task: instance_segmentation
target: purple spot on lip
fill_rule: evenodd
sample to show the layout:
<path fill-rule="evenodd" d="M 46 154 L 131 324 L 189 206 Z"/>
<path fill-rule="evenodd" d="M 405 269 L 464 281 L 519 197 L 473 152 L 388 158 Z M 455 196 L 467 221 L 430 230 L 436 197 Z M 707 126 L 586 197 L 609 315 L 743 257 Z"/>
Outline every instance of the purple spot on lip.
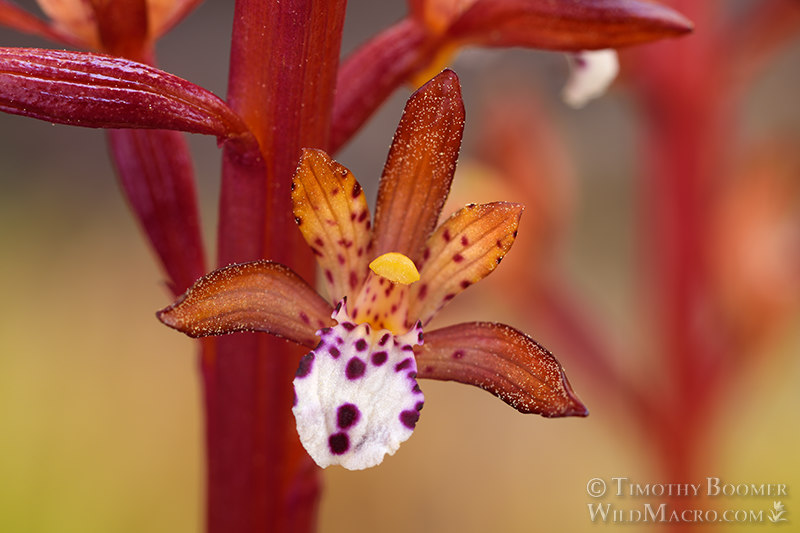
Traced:
<path fill-rule="evenodd" d="M 400 413 L 399 417 L 404 426 L 410 429 L 414 429 L 416 424 L 420 417 L 419 411 L 415 410 L 405 410 Z"/>
<path fill-rule="evenodd" d="M 352 331 L 357 326 L 353 323 L 349 322 L 344 322 L 340 324 L 344 329 L 348 331 Z"/>
<path fill-rule="evenodd" d="M 422 392 L 420 388 L 418 383 L 415 383 L 413 387 L 412 388 L 412 392 L 417 394 L 421 394 Z"/>
<path fill-rule="evenodd" d="M 424 405 L 424 402 L 417 402 L 415 408 L 417 411 L 421 411 Z"/>
<path fill-rule="evenodd" d="M 345 373 L 348 379 L 353 380 L 361 377 L 364 375 L 366 368 L 366 364 L 360 359 L 356 357 L 352 357 L 348 362 L 345 371 Z"/>
<path fill-rule="evenodd" d="M 381 352 L 376 352 L 372 354 L 371 359 L 372 363 L 376 366 L 380 366 L 386 362 L 388 358 L 388 354 L 384 351 L 379 351 Z"/>
<path fill-rule="evenodd" d="M 298 378 L 302 378 L 307 376 L 311 372 L 315 356 L 313 352 L 305 355 L 301 360 L 295 375 Z"/>
<path fill-rule="evenodd" d="M 331 453 L 335 455 L 342 455 L 349 449 L 350 445 L 349 438 L 347 434 L 343 432 L 339 432 L 334 434 L 330 436 L 328 440 Z"/>
<path fill-rule="evenodd" d="M 403 351 L 413 351 L 413 347 L 410 345 L 404 345 L 402 348 Z"/>
<path fill-rule="evenodd" d="M 337 424 L 340 429 L 347 429 L 357 423 L 360 418 L 360 412 L 354 404 L 348 403 L 340 406 L 337 410 Z"/>
<path fill-rule="evenodd" d="M 338 348 L 334 346 L 329 346 L 328 351 L 333 358 L 335 359 L 339 357 L 340 356 L 340 352 Z"/>
<path fill-rule="evenodd" d="M 378 343 L 380 346 L 384 346 L 388 341 L 391 336 L 388 332 L 381 337 L 381 338 Z"/>
<path fill-rule="evenodd" d="M 399 372 L 407 368 L 411 365 L 412 361 L 412 359 L 410 358 L 406 358 L 395 366 L 395 372 Z"/>
<path fill-rule="evenodd" d="M 358 339 L 355 344 L 355 347 L 357 351 L 363 351 L 367 349 L 367 343 L 365 339 Z"/>

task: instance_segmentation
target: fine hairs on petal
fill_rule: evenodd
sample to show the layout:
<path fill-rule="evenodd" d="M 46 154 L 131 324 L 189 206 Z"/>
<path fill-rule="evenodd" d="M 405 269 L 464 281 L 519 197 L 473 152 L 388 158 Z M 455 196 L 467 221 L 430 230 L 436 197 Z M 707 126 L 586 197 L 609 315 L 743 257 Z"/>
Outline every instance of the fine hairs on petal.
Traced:
<path fill-rule="evenodd" d="M 396 336 L 387 330 L 376 330 L 366 323 L 357 324 L 351 321 L 343 300 L 332 314 L 338 325 L 318 331 L 320 344 L 302 359 L 294 380 L 295 402 L 293 409 L 301 442 L 309 454 L 320 467 L 338 464 L 352 471 L 379 465 L 386 454 L 392 455 L 403 441 L 409 438 L 418 420 L 424 397 L 416 381 L 417 370 L 413 347 L 422 343 L 422 331 L 419 323 L 402 335 Z"/>

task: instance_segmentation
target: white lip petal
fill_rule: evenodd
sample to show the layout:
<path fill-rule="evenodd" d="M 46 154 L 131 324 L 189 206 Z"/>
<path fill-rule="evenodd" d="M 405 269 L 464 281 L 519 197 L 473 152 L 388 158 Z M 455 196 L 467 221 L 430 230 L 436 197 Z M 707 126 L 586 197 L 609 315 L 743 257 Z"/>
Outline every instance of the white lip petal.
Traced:
<path fill-rule="evenodd" d="M 375 330 L 365 323 L 357 324 L 351 321 L 342 302 L 332 316 L 339 324 L 319 331 L 320 344 L 302 359 L 294 383 L 296 399 L 293 409 L 301 442 L 309 454 L 321 468 L 337 463 L 350 470 L 364 469 L 380 464 L 386 454 L 392 455 L 412 434 L 425 398 L 416 382 L 417 368 L 412 346 L 422 344 L 422 330 L 419 323 L 403 335 L 395 336 L 388 330 Z"/>
<path fill-rule="evenodd" d="M 581 108 L 591 100 L 602 96 L 618 74 L 619 64 L 616 51 L 612 49 L 585 51 L 567 55 L 571 73 L 562 93 L 563 101 L 574 108 Z"/>

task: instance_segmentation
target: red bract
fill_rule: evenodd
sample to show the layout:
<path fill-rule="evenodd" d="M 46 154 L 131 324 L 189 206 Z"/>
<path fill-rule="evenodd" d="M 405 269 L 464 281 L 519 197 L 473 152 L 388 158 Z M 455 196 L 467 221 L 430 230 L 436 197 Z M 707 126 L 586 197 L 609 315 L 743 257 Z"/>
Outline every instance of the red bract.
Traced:
<path fill-rule="evenodd" d="M 214 135 L 222 140 L 250 136 L 242 120 L 221 100 L 211 93 L 183 79 L 143 64 L 116 57 L 87 53 L 34 49 L 0 48 L 0 110 L 11 113 L 63 124 L 104 128 L 139 128 L 168 129 Z"/>

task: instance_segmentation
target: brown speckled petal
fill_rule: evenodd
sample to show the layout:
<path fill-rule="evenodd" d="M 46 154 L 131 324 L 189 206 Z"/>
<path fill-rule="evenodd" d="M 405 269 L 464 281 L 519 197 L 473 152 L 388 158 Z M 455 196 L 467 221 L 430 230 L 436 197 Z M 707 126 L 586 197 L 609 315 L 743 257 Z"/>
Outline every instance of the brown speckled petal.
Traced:
<path fill-rule="evenodd" d="M 419 378 L 456 381 L 477 386 L 492 393 L 522 413 L 533 413 L 548 417 L 587 416 L 588 410 L 575 395 L 559 362 L 546 350 L 525 334 L 509 326 L 493 323 L 475 322 L 460 324 L 425 333 L 424 344 L 415 348 Z"/>
<path fill-rule="evenodd" d="M 319 340 L 315 332 L 334 323 L 330 318 L 332 308 L 301 278 L 285 265 L 267 261 L 256 261 L 247 263 L 231 265 L 214 271 L 200 279 L 172 305 L 158 312 L 157 316 L 163 323 L 192 337 L 226 334 L 241 331 L 259 331 L 274 334 L 308 347 L 314 347 Z"/>
<path fill-rule="evenodd" d="M 354 293 L 361 284 L 367 272 L 367 248 L 371 239 L 370 217 L 364 193 L 352 173 L 321 150 L 305 149 L 292 183 L 292 200 L 295 219 L 306 241 L 314 253 L 321 268 L 330 301 L 336 302 L 346 295 Z"/>
<path fill-rule="evenodd" d="M 497 202 L 481 205 L 471 204 L 456 212 L 431 235 L 423 252 L 419 282 L 411 286 L 409 320 L 420 320 L 424 325 L 448 302 L 457 294 L 485 277 L 495 269 L 512 245 L 516 235 L 523 205 L 505 202 Z"/>
<path fill-rule="evenodd" d="M 375 215 L 374 257 L 389 252 L 403 253 L 418 265 L 425 241 L 435 226 L 449 191 L 460 147 L 464 124 L 464 110 L 458 78 L 453 71 L 445 70 L 413 94 L 407 103 L 391 147 L 380 183 Z"/>

